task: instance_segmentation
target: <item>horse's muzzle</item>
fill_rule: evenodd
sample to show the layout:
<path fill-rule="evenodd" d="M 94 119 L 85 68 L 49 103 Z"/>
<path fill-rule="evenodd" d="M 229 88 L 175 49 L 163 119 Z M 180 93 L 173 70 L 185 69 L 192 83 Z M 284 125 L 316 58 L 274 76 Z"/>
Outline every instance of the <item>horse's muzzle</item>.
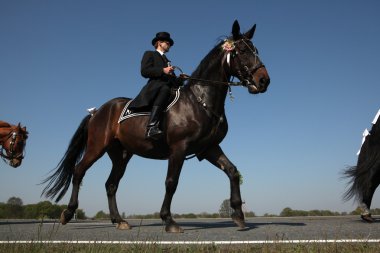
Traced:
<path fill-rule="evenodd" d="M 13 167 L 14 168 L 16 168 L 20 166 L 22 162 L 22 160 L 18 159 L 12 159 L 9 161 L 9 165 Z"/>
<path fill-rule="evenodd" d="M 255 69 L 252 73 L 251 80 L 246 80 L 246 85 L 248 88 L 249 93 L 254 94 L 262 93 L 266 92 L 267 89 L 270 83 L 270 78 L 266 69 L 264 65 L 260 65 L 259 67 Z"/>
<path fill-rule="evenodd" d="M 259 82 L 252 82 L 254 83 L 248 82 L 246 85 L 248 88 L 249 93 L 254 94 L 262 93 L 266 92 L 268 87 L 270 83 L 270 78 L 263 77 L 259 79 Z"/>

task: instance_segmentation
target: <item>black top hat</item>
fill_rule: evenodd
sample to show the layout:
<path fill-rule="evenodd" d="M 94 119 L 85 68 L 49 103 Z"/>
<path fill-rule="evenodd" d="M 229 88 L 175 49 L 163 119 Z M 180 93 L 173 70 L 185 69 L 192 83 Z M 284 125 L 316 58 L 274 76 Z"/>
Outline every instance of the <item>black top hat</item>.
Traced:
<path fill-rule="evenodd" d="M 170 34 L 167 32 L 159 32 L 157 33 L 155 38 L 153 38 L 152 43 L 153 47 L 157 41 L 168 41 L 172 47 L 174 43 L 174 41 L 170 38 Z"/>

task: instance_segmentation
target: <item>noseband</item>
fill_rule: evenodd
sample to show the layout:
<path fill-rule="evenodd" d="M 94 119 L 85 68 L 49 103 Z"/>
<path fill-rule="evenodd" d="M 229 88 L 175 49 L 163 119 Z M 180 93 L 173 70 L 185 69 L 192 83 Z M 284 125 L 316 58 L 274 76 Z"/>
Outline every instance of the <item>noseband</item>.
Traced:
<path fill-rule="evenodd" d="M 264 68 L 265 66 L 259 59 L 257 50 L 255 48 L 251 48 L 245 40 L 246 39 L 241 39 L 239 40 L 234 42 L 234 43 L 242 41 L 255 57 L 255 63 L 253 68 L 251 69 L 246 65 L 243 66 L 240 59 L 237 61 L 238 65 L 237 75 L 236 75 L 242 82 L 243 86 L 247 86 L 251 84 L 251 82 L 249 79 L 249 77 L 254 75 L 260 68 Z M 230 58 L 229 54 L 231 54 L 234 59 L 235 57 L 239 58 L 239 52 L 235 46 L 234 45 L 232 52 L 228 52 L 227 59 L 227 63 L 230 67 L 229 58 Z M 253 84 L 257 87 L 256 83 Z"/>

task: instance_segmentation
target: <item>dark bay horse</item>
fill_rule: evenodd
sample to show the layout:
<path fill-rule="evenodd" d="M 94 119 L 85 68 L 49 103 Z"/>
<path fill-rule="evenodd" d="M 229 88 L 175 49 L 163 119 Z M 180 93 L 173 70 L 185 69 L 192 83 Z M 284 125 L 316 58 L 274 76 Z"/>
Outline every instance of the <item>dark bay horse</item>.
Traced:
<path fill-rule="evenodd" d="M 4 121 L 0 121 L 0 157 L 12 167 L 16 168 L 20 166 L 24 157 L 24 149 L 26 144 L 26 140 L 28 137 L 28 132 L 26 131 L 26 127 L 21 127 L 20 123 L 17 125 L 12 125 Z"/>
<path fill-rule="evenodd" d="M 129 118 L 119 124 L 118 119 L 125 105 L 131 99 L 123 98 L 115 98 L 102 105 L 95 113 L 84 118 L 74 135 L 65 154 L 54 173 L 42 182 L 47 184 L 42 193 L 47 197 L 53 198 L 57 195 L 56 202 L 62 198 L 68 189 L 72 178 L 72 192 L 68 207 L 61 215 L 61 223 L 65 224 L 71 220 L 78 205 L 78 194 L 81 182 L 88 168 L 107 152 L 112 162 L 112 169 L 108 179 L 105 184 L 108 200 L 111 220 L 120 229 L 130 229 L 129 224 L 121 218 L 118 210 L 115 196 L 120 181 L 125 171 L 128 162 L 134 154 L 147 158 L 168 160 L 168 169 L 165 183 L 166 191 L 160 214 L 161 218 L 165 223 L 167 232 L 183 232 L 182 228 L 173 220 L 170 208 L 173 196 L 176 190 L 181 171 L 185 158 L 190 155 L 195 154 L 200 160 L 205 159 L 226 173 L 230 181 L 231 194 L 230 199 L 231 207 L 235 210 L 231 217 L 239 227 L 245 227 L 239 183 L 239 173 L 237 169 L 226 156 L 219 145 L 226 135 L 228 127 L 224 107 L 226 96 L 229 89 L 229 81 L 232 76 L 237 77 L 248 90 L 252 94 L 262 93 L 266 91 L 270 81 L 267 71 L 260 59 L 256 48 L 251 41 L 255 31 L 255 25 L 244 34 L 240 33 L 240 25 L 236 20 L 232 27 L 232 35 L 215 46 L 201 62 L 181 91 L 179 99 L 166 114 L 162 124 L 166 136 L 158 141 L 145 140 L 145 133 L 148 117 L 144 116 Z"/>
<path fill-rule="evenodd" d="M 356 166 L 350 167 L 344 171 L 345 177 L 350 178 L 350 187 L 344 195 L 344 199 L 348 200 L 354 197 L 359 202 L 359 206 L 362 210 L 361 218 L 365 221 L 372 222 L 375 220 L 371 217 L 370 208 L 374 193 L 380 182 L 380 118 L 379 120 L 380 109 L 373 122 L 373 126 L 368 135 L 363 137 L 365 138 L 360 151 Z"/>

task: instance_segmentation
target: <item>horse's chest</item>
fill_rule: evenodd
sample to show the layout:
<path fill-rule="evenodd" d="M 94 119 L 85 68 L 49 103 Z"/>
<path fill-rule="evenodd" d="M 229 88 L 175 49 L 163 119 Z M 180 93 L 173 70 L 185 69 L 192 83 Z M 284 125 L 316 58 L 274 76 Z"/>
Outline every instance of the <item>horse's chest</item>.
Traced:
<path fill-rule="evenodd" d="M 211 123 L 214 123 L 212 124 L 205 124 L 202 133 L 199 137 L 199 141 L 208 143 L 212 142 L 215 143 L 219 143 L 223 140 L 227 133 L 228 128 L 227 127 L 227 122 L 225 118 L 225 117 L 218 119 Z"/>

